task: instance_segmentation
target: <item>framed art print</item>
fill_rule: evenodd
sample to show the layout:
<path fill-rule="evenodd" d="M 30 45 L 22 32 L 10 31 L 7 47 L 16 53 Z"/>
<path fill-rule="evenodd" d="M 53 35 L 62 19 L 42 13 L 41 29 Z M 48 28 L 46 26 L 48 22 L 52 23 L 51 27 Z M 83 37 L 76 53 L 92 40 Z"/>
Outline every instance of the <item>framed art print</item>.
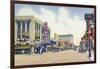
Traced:
<path fill-rule="evenodd" d="M 85 5 L 71 4 L 53 3 L 42 2 L 26 1 L 21 1 L 13 0 L 15 1 L 11 1 L 11 68 L 18 68 L 33 67 L 50 66 L 65 65 L 84 64 L 92 63 L 96 63 L 96 6 L 94 5 Z"/>

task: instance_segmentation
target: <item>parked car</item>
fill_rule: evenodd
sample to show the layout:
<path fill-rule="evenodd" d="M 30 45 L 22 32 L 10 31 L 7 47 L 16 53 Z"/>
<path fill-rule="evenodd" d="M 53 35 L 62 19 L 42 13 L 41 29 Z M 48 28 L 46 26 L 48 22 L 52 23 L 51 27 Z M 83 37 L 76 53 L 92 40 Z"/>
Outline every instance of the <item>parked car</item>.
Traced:
<path fill-rule="evenodd" d="M 36 53 L 43 54 L 41 53 L 46 52 L 46 46 L 42 44 L 38 44 L 40 45 L 34 47 L 34 53 Z"/>
<path fill-rule="evenodd" d="M 58 51 L 59 49 L 58 48 L 54 47 L 55 44 L 57 43 L 55 41 L 50 40 L 46 42 L 38 43 L 35 45 L 35 47 L 34 47 L 34 53 L 39 53 L 39 54 L 42 54 L 43 52 L 47 52 L 47 50 L 49 50 L 49 51 Z M 50 49 L 47 49 L 50 48 Z M 50 47 L 49 47 L 50 46 Z"/>

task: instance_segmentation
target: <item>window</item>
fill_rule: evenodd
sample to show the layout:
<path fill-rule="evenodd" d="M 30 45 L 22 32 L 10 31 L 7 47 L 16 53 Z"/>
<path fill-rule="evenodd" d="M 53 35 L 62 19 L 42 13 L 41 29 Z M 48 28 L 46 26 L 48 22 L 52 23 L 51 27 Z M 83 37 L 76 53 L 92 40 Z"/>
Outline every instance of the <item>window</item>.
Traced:
<path fill-rule="evenodd" d="M 22 38 L 25 38 L 25 22 L 23 20 L 22 25 Z"/>
<path fill-rule="evenodd" d="M 30 25 L 30 21 L 27 21 L 26 24 L 26 38 L 29 38 L 29 31 Z"/>
<path fill-rule="evenodd" d="M 26 21 L 27 28 L 27 32 L 29 32 L 30 22 L 29 20 L 27 23 Z"/>
<path fill-rule="evenodd" d="M 20 33 L 21 25 L 21 23 L 19 22 L 17 22 L 17 33 Z"/>
<path fill-rule="evenodd" d="M 22 22 L 22 33 L 25 33 L 25 22 Z"/>
<path fill-rule="evenodd" d="M 17 38 L 20 39 L 20 34 L 17 34 Z"/>
<path fill-rule="evenodd" d="M 16 22 L 17 28 L 17 38 L 20 39 L 21 35 L 20 36 L 21 30 L 21 25 L 20 21 L 18 21 Z"/>

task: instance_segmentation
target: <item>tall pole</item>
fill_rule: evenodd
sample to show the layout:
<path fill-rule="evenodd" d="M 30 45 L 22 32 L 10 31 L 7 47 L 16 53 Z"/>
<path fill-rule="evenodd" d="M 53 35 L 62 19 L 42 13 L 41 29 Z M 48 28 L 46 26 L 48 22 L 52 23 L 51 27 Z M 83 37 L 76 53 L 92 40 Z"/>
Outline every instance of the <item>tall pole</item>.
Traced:
<path fill-rule="evenodd" d="M 90 26 L 90 20 L 88 20 L 88 39 L 89 51 L 89 57 L 91 57 L 91 52 L 90 41 L 90 33 L 91 35 Z"/>

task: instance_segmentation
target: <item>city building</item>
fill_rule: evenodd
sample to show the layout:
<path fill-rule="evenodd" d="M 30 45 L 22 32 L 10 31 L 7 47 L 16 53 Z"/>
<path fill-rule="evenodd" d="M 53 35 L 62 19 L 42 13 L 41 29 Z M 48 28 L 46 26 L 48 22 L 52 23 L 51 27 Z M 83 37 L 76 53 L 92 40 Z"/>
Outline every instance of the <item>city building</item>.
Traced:
<path fill-rule="evenodd" d="M 88 30 L 90 24 L 90 29 L 91 31 L 94 30 L 94 20 L 95 22 L 94 17 L 95 17 L 93 13 L 87 13 L 83 16 L 85 17 L 86 25 L 86 33 L 88 33 Z"/>
<path fill-rule="evenodd" d="M 20 43 L 18 42 L 22 43 L 22 42 L 26 43 L 29 42 L 27 43 L 34 41 L 39 41 L 39 42 L 43 41 L 43 37 L 44 35 L 42 31 L 42 30 L 44 23 L 40 20 L 33 16 L 15 16 L 15 44 Z M 48 37 L 46 38 L 50 39 L 50 27 L 48 30 Z"/>
<path fill-rule="evenodd" d="M 85 16 L 85 20 L 87 25 L 86 29 L 87 27 L 86 33 L 87 34 L 85 34 L 87 39 L 86 39 L 88 43 L 88 44 L 89 52 L 88 50 L 89 54 L 89 58 L 90 57 L 93 55 L 91 54 L 94 49 L 94 44 L 95 36 L 94 38 L 95 34 L 95 17 L 94 13 L 86 13 Z"/>
<path fill-rule="evenodd" d="M 58 35 L 58 43 L 60 46 L 64 46 L 73 47 L 73 35 L 71 34 L 67 34 L 69 35 Z"/>
<path fill-rule="evenodd" d="M 85 39 L 87 39 L 91 37 L 92 37 L 93 43 L 94 43 L 95 30 L 95 17 L 94 13 L 86 13 L 84 17 L 85 17 L 86 25 L 86 34 L 84 35 Z M 93 45 L 94 47 L 94 44 Z"/>

